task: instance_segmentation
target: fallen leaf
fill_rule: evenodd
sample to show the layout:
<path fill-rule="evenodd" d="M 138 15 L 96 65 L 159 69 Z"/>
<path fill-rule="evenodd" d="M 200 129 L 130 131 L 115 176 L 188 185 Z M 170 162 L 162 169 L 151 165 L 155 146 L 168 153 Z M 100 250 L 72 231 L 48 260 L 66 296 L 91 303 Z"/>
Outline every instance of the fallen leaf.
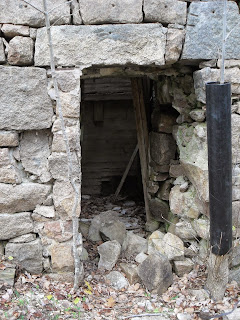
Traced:
<path fill-rule="evenodd" d="M 14 258 L 11 256 L 8 257 L 9 260 L 13 260 Z"/>
<path fill-rule="evenodd" d="M 50 300 L 54 297 L 52 296 L 51 294 L 47 296 L 47 299 Z"/>
<path fill-rule="evenodd" d="M 75 305 L 79 303 L 80 302 L 80 298 L 78 297 L 76 298 L 75 298 L 73 302 Z"/>
<path fill-rule="evenodd" d="M 114 300 L 112 296 L 111 295 L 109 299 L 107 299 L 106 305 L 110 308 L 111 308 L 115 305 L 116 301 Z"/>

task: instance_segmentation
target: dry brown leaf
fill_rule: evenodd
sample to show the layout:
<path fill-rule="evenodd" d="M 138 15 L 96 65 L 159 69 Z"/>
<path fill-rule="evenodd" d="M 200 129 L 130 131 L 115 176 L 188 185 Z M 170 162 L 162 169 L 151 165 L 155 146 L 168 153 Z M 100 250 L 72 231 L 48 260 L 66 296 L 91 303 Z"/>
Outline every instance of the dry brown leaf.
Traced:
<path fill-rule="evenodd" d="M 107 299 L 106 305 L 110 308 L 111 308 L 115 305 L 116 301 L 114 300 L 112 296 L 111 295 L 109 299 Z"/>

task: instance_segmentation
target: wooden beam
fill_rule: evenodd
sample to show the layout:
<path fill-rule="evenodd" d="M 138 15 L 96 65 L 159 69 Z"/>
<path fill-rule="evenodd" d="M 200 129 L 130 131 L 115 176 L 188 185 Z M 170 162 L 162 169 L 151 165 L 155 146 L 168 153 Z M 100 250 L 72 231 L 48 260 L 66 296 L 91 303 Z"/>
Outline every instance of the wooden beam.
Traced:
<path fill-rule="evenodd" d="M 146 220 L 149 221 L 151 216 L 150 214 L 149 203 L 147 188 L 148 180 L 149 180 L 148 173 L 148 131 L 146 115 L 144 100 L 142 78 L 132 78 L 131 81 L 132 86 L 133 102 L 135 112 L 136 124 L 138 143 L 140 160 L 141 166 L 142 180 L 144 196 L 145 207 L 146 215 Z"/>

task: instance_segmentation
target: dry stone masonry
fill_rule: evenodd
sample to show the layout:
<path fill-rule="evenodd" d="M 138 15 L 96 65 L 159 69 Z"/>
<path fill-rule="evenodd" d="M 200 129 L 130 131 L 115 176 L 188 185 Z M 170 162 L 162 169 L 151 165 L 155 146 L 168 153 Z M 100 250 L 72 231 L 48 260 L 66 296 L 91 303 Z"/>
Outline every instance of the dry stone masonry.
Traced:
<path fill-rule="evenodd" d="M 134 258 L 139 265 L 121 266 L 131 281 L 140 277 L 148 289 L 161 294 L 172 282 L 172 266 L 179 276 L 191 270 L 195 261 L 205 257 L 209 234 L 207 143 L 205 109 L 205 82 L 219 80 L 222 15 L 218 1 L 144 0 L 75 0 L 70 3 L 64 0 L 51 0 L 49 4 L 52 36 L 57 70 L 57 78 L 67 134 L 73 159 L 73 172 L 80 182 L 80 167 L 81 79 L 108 77 L 130 77 L 147 76 L 153 81 L 154 95 L 149 136 L 149 178 L 147 184 L 150 209 L 152 217 L 145 225 L 151 236 L 147 239 L 126 231 L 124 224 L 114 217 L 111 211 L 104 212 L 94 218 L 87 234 L 92 241 L 106 241 L 98 249 L 100 255 L 99 268 L 111 270 L 120 255 Z M 67 158 L 50 70 L 49 52 L 44 15 L 21 0 L 1 0 L 0 7 L 0 212 L 0 249 L 8 256 L 12 256 L 24 268 L 31 273 L 51 272 L 69 275 L 73 270 L 71 209 L 74 201 L 72 188 L 68 180 Z M 240 163 L 239 156 L 240 112 L 240 18 L 239 9 L 236 2 L 228 1 L 227 32 L 231 32 L 228 37 L 226 49 L 226 80 L 232 82 L 233 184 L 233 210 L 234 236 L 238 236 L 240 225 L 239 213 L 240 205 Z M 114 270 L 108 277 L 116 287 L 123 288 L 129 284 Z M 32 4 L 42 9 L 40 0 L 31 0 Z M 151 268 L 158 271 L 153 278 Z"/>

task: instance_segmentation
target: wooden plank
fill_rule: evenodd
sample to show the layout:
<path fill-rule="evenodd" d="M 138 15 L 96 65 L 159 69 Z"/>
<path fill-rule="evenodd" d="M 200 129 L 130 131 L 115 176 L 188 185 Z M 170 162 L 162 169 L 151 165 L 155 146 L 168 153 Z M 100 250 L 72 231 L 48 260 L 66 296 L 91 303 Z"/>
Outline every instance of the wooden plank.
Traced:
<path fill-rule="evenodd" d="M 142 178 L 144 197 L 146 216 L 147 221 L 151 220 L 150 219 L 150 213 L 148 195 L 147 188 L 148 178 L 149 180 L 148 173 L 148 133 L 146 115 L 144 100 L 143 91 L 143 87 L 141 78 L 132 78 L 131 81 L 132 85 L 133 99 L 136 121 L 137 134 L 141 167 Z"/>
<path fill-rule="evenodd" d="M 102 102 L 96 102 L 94 103 L 94 107 L 93 118 L 94 122 L 103 122 L 104 120 L 104 107 Z"/>

